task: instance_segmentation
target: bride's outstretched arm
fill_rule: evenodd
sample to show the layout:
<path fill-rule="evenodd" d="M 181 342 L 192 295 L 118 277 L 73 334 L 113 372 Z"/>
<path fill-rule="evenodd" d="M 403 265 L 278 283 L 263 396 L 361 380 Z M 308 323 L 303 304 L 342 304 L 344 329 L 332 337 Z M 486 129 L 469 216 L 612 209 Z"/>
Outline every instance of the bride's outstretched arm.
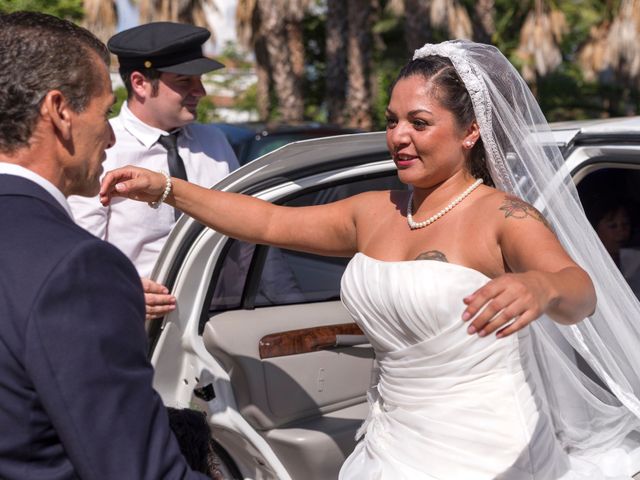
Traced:
<path fill-rule="evenodd" d="M 469 326 L 469 332 L 484 335 L 495 332 L 502 337 L 516 332 L 544 314 L 561 324 L 574 324 L 592 314 L 596 303 L 595 291 L 590 276 L 571 259 L 542 215 L 532 206 L 515 197 L 505 196 L 497 206 L 499 213 L 496 224 L 497 239 L 504 260 L 510 272 L 495 278 L 463 300 L 467 305 L 462 320 L 472 320 Z"/>
<path fill-rule="evenodd" d="M 179 179 L 171 178 L 172 188 L 166 202 L 204 224 L 222 233 L 248 242 L 265 244 L 326 255 L 343 256 L 353 255 L 356 250 L 356 240 L 353 197 L 326 205 L 306 207 L 292 207 L 278 206 L 247 195 L 209 190 Z M 166 186 L 166 180 L 163 174 L 136 167 L 125 167 L 108 172 L 104 177 L 100 192 L 100 201 L 107 206 L 112 197 L 119 196 L 146 202 L 154 202 L 161 198 Z"/>

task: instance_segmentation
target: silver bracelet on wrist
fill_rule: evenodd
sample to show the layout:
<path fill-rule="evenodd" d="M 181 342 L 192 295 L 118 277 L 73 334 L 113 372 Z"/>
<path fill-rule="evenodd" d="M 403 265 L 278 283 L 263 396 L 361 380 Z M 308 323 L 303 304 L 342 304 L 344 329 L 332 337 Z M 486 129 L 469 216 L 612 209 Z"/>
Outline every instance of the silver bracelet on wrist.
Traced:
<path fill-rule="evenodd" d="M 152 202 L 148 202 L 148 204 L 151 208 L 156 209 L 164 202 L 170 193 L 172 189 L 172 184 L 170 175 L 163 171 L 158 172 L 161 173 L 165 176 L 166 182 L 164 191 L 158 201 Z"/>

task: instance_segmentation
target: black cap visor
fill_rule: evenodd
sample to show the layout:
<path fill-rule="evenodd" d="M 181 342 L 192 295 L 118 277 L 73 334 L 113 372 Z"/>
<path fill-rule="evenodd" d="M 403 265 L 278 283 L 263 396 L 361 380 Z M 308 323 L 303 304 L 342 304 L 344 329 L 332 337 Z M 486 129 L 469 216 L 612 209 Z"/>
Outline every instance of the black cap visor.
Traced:
<path fill-rule="evenodd" d="M 186 75 L 199 75 L 226 67 L 221 63 L 212 59 L 204 57 L 190 60 L 181 63 L 168 66 L 157 67 L 156 70 L 164 72 Z"/>

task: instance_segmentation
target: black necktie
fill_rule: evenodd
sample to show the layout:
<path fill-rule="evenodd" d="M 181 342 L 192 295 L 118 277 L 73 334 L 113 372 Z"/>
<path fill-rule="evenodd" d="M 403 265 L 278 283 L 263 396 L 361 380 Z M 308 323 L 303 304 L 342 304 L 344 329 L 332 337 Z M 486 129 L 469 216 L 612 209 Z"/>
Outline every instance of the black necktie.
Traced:
<path fill-rule="evenodd" d="M 167 155 L 169 171 L 170 176 L 181 179 L 187 180 L 187 175 L 183 160 L 178 153 L 177 144 L 177 137 L 180 132 L 175 132 L 168 135 L 161 135 L 157 141 L 166 149 L 168 153 Z M 174 211 L 176 221 L 182 213 L 178 209 Z"/>

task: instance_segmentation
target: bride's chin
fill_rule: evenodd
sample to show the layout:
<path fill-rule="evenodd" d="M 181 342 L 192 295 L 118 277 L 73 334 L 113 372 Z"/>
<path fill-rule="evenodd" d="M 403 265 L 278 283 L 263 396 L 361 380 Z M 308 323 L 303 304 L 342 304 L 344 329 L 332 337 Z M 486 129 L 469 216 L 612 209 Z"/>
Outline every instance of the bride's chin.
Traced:
<path fill-rule="evenodd" d="M 429 178 L 424 175 L 420 175 L 413 172 L 408 171 L 408 169 L 402 170 L 399 169 L 397 172 L 398 178 L 401 182 L 405 184 L 416 188 L 420 188 L 427 184 L 430 184 Z"/>
<path fill-rule="evenodd" d="M 419 179 L 419 176 L 415 174 L 416 173 L 409 168 L 398 168 L 397 171 L 398 178 L 404 183 L 411 184 L 415 181 Z"/>

